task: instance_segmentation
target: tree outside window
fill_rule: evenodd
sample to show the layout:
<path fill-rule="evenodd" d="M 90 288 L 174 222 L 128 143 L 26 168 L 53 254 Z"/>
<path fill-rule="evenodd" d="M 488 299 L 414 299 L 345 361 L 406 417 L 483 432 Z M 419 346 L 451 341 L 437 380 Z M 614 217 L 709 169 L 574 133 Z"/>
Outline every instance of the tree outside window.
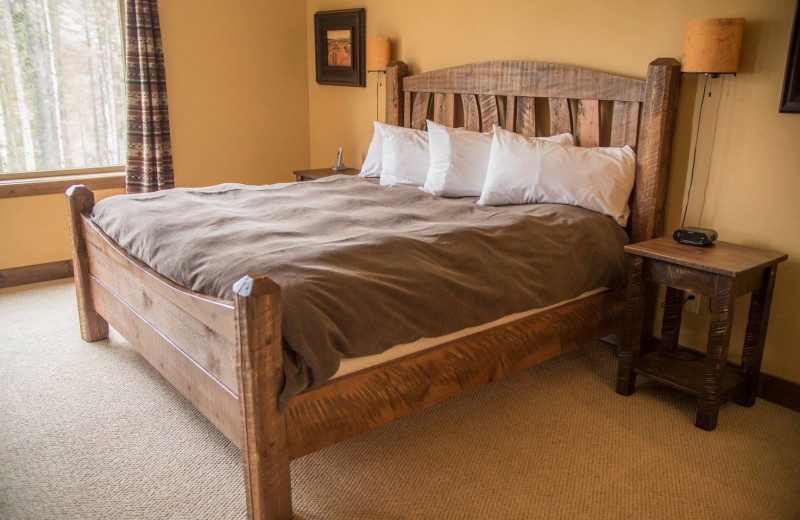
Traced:
<path fill-rule="evenodd" d="M 0 0 L 0 172 L 5 173 L 89 168 L 125 164 L 125 92 L 123 51 L 118 0 Z"/>

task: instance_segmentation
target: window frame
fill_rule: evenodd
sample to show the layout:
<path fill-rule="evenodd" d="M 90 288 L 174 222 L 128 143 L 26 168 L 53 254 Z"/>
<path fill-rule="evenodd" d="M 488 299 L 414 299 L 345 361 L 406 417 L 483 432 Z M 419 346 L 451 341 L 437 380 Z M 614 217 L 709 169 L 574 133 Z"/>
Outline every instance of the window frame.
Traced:
<path fill-rule="evenodd" d="M 125 187 L 125 180 L 126 164 L 120 164 L 80 168 L 75 168 L 55 170 L 33 170 L 25 172 L 16 172 L 0 173 L 0 199 L 27 196 L 42 195 L 63 192 L 64 180 L 82 181 L 89 189 L 113 189 Z M 126 17 L 125 0 L 118 0 L 119 26 L 121 41 L 124 77 L 126 77 L 127 61 L 127 46 L 125 24 Z"/>

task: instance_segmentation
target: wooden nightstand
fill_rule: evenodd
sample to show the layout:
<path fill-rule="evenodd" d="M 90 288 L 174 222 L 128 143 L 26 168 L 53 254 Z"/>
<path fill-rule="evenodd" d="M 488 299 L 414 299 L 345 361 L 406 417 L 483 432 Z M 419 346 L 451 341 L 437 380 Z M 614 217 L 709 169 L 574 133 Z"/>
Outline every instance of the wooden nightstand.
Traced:
<path fill-rule="evenodd" d="M 619 355 L 616 392 L 623 395 L 633 394 L 636 374 L 645 375 L 699 397 L 695 426 L 710 432 L 716 427 L 719 409 L 724 400 L 732 398 L 738 404 L 749 407 L 755 400 L 777 266 L 788 255 L 719 241 L 705 248 L 679 244 L 668 236 L 626 246 L 628 265 L 624 329 Z M 675 359 L 685 291 L 707 295 L 710 300 L 711 321 L 706 354 L 693 360 Z M 650 331 L 643 331 L 644 317 L 644 281 L 665 284 L 667 288 L 660 344 L 654 352 L 640 356 L 643 332 L 649 336 Z M 738 368 L 727 363 L 728 349 L 736 297 L 748 293 L 752 293 L 741 364 Z"/>
<path fill-rule="evenodd" d="M 337 174 L 356 175 L 361 171 L 359 170 L 351 168 L 340 171 L 334 171 L 330 168 L 316 168 L 318 169 L 300 170 L 296 170 L 293 172 L 298 182 L 314 180 L 325 177 Z"/>

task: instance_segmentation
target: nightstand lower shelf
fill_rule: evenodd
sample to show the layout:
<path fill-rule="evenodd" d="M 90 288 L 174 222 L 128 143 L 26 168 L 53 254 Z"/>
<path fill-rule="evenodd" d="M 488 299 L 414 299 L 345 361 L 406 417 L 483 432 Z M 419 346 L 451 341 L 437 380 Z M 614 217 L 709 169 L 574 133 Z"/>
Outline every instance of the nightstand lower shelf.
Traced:
<path fill-rule="evenodd" d="M 633 368 L 634 372 L 651 378 L 697 397 L 702 394 L 705 355 L 696 360 L 681 360 L 670 358 L 656 351 L 637 359 Z M 741 375 L 740 368 L 734 365 L 728 364 L 721 379 L 719 394 L 724 399 L 728 399 L 747 382 L 747 378 Z"/>

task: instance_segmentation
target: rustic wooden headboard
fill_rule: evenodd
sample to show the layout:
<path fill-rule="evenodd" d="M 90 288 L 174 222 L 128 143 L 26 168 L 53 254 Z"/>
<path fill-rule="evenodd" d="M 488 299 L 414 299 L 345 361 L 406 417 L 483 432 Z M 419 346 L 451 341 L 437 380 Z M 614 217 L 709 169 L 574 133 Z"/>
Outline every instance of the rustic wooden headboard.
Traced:
<path fill-rule="evenodd" d="M 633 243 L 662 235 L 672 139 L 677 108 L 680 65 L 675 59 L 661 58 L 650 63 L 646 80 L 624 77 L 571 66 L 522 61 L 492 61 L 452 67 L 409 76 L 407 64 L 393 61 L 387 68 L 386 123 L 424 130 L 426 118 L 447 126 L 463 126 L 470 130 L 485 131 L 497 124 L 508 130 L 531 136 L 544 136 L 573 131 L 578 145 L 588 147 L 629 145 L 637 151 L 637 168 L 629 232 Z"/>

